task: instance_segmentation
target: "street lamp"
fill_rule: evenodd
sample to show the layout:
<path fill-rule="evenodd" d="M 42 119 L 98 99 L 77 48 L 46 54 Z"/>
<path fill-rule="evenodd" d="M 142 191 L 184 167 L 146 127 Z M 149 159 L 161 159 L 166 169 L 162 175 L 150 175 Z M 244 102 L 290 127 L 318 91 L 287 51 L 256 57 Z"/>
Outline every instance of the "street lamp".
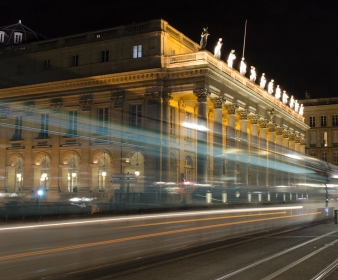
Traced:
<path fill-rule="evenodd" d="M 104 191 L 105 187 L 105 178 L 107 174 L 106 171 L 102 171 L 101 176 L 102 174 L 102 188 Z"/>
<path fill-rule="evenodd" d="M 71 177 L 71 189 L 74 193 L 74 183 L 76 179 L 77 173 L 76 172 L 72 172 L 71 175 L 72 179 Z M 77 188 L 76 191 L 77 193 Z"/>

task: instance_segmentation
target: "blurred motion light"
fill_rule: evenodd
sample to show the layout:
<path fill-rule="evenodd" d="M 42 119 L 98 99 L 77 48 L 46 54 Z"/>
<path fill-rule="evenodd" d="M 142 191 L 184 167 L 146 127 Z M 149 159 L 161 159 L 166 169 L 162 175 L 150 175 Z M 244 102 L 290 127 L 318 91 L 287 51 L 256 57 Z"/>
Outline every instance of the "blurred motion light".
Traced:
<path fill-rule="evenodd" d="M 206 127 L 202 125 L 193 124 L 193 123 L 184 122 L 183 121 L 182 126 L 185 127 L 198 130 L 201 131 L 207 131 L 210 130 Z"/>

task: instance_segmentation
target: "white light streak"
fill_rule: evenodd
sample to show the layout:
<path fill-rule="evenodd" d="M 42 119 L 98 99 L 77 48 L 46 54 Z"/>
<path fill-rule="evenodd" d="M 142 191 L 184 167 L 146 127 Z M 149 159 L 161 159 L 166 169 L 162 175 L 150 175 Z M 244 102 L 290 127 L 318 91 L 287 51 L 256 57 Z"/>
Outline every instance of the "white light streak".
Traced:
<path fill-rule="evenodd" d="M 215 215 L 220 214 L 243 213 L 254 212 L 269 211 L 292 210 L 298 209 L 302 209 L 304 206 L 288 206 L 286 207 L 271 207 L 235 209 L 218 210 L 208 211 L 199 211 L 189 212 L 173 213 L 153 215 L 146 215 L 130 217 L 124 217 L 101 219 L 95 220 L 79 221 L 75 221 L 64 223 L 56 223 L 40 225 L 22 226 L 12 227 L 0 228 L 0 231 L 12 230 L 25 229 L 33 229 L 46 227 L 63 226 L 83 225 L 87 224 L 104 223 L 126 221 L 132 221 L 148 219 L 158 219 L 165 218 L 180 217 L 200 215 Z"/>

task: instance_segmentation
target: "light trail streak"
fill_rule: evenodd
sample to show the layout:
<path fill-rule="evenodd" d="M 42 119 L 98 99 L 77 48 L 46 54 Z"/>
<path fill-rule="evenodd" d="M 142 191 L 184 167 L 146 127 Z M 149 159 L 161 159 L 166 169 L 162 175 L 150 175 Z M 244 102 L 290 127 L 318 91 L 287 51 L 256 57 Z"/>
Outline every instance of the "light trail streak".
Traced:
<path fill-rule="evenodd" d="M 266 218 L 253 220 L 249 220 L 227 223 L 223 224 L 219 224 L 197 227 L 168 231 L 128 237 L 115 239 L 103 241 L 82 244 L 51 249 L 37 251 L 24 253 L 5 256 L 0 257 L 0 261 L 2 261 L 19 258 L 35 256 L 52 253 L 62 252 L 67 251 L 86 248 L 117 243 L 148 238 L 188 232 L 200 230 L 236 225 L 259 222 L 275 220 L 282 219 L 299 217 L 313 215 L 318 215 L 322 212 L 313 212 L 313 213 L 294 215 L 285 216 L 279 217 Z"/>
<path fill-rule="evenodd" d="M 144 227 L 150 226 L 165 225 L 169 224 L 186 223 L 196 222 L 207 221 L 224 219 L 228 219 L 241 218 L 257 216 L 262 216 L 273 215 L 284 214 L 287 212 L 275 212 L 273 213 L 257 214 L 253 214 L 233 216 L 223 216 L 212 218 L 204 218 L 185 220 L 181 220 L 166 222 L 162 222 L 147 224 L 135 225 L 131 226 L 119 227 L 115 229 L 129 228 Z"/>
<path fill-rule="evenodd" d="M 278 207 L 256 208 L 251 208 L 219 210 L 200 211 L 188 212 L 172 213 L 168 214 L 146 215 L 130 217 L 124 217 L 101 219 L 95 220 L 79 221 L 75 221 L 64 223 L 55 223 L 39 225 L 22 226 L 12 227 L 0 228 L 0 231 L 12 230 L 25 229 L 32 229 L 44 227 L 65 226 L 70 226 L 87 224 L 94 223 L 118 222 L 125 221 L 132 221 L 146 219 L 153 219 L 168 218 L 189 216 L 204 215 L 227 214 L 231 213 L 256 212 L 272 211 L 291 210 L 303 209 L 303 206 L 290 206 L 286 207 Z"/>

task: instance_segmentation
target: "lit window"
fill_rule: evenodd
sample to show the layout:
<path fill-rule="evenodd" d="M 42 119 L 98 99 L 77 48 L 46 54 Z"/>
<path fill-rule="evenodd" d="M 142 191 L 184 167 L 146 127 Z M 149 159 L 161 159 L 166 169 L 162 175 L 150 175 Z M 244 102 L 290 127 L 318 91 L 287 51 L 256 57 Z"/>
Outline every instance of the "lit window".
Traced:
<path fill-rule="evenodd" d="M 109 60 L 109 50 L 104 50 L 106 51 L 102 51 L 101 54 L 101 62 L 108 62 Z"/>
<path fill-rule="evenodd" d="M 309 123 L 310 127 L 315 127 L 315 117 L 314 116 L 310 116 L 310 122 Z"/>
<path fill-rule="evenodd" d="M 324 127 L 327 125 L 326 118 L 326 116 L 321 116 L 321 126 Z"/>
<path fill-rule="evenodd" d="M 14 32 L 14 44 L 20 44 L 22 41 L 22 33 L 18 32 Z"/>
<path fill-rule="evenodd" d="M 138 58 L 142 57 L 142 45 L 136 45 L 138 46 L 133 46 L 133 58 Z"/>
<path fill-rule="evenodd" d="M 73 55 L 71 58 L 71 64 L 73 67 L 78 66 L 78 55 Z"/>
<path fill-rule="evenodd" d="M 327 139 L 327 132 L 321 132 L 321 146 L 323 147 L 327 147 L 328 144 Z"/>
<path fill-rule="evenodd" d="M 332 133 L 332 140 L 333 146 L 338 146 L 338 130 L 333 130 Z"/>

